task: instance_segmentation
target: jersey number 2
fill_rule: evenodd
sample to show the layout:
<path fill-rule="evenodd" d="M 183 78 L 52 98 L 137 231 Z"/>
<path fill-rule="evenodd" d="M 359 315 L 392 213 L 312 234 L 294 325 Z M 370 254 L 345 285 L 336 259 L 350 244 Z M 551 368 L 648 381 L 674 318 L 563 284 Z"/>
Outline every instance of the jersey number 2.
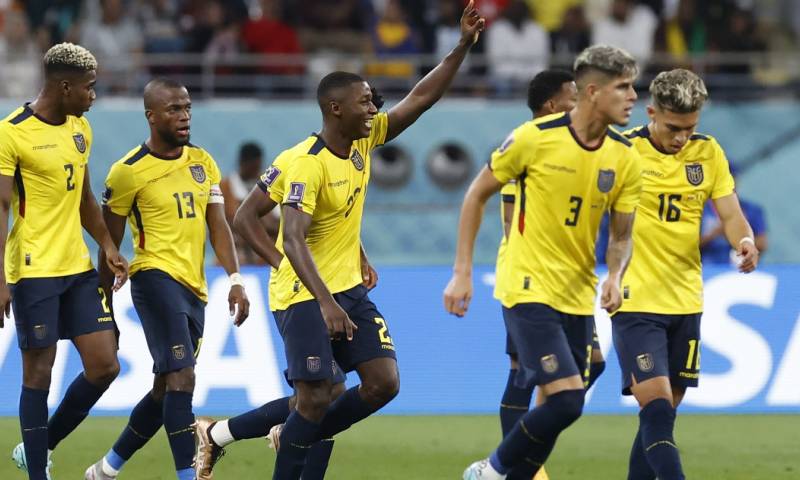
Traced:
<path fill-rule="evenodd" d="M 66 186 L 66 190 L 71 191 L 75 189 L 74 178 L 73 180 L 74 174 L 74 166 L 71 164 L 64 164 L 64 168 L 67 173 Z"/>

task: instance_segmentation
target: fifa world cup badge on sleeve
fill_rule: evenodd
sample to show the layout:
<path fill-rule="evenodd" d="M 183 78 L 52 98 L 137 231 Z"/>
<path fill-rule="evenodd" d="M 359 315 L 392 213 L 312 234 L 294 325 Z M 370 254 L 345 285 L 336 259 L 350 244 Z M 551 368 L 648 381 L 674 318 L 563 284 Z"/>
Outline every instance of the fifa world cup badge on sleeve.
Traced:
<path fill-rule="evenodd" d="M 302 202 L 304 195 L 305 188 L 305 184 L 301 182 L 291 182 L 289 194 L 287 198 L 289 202 Z"/>
<path fill-rule="evenodd" d="M 270 166 L 266 171 L 261 177 L 261 181 L 268 186 L 271 186 L 281 173 L 280 169 L 274 166 Z"/>

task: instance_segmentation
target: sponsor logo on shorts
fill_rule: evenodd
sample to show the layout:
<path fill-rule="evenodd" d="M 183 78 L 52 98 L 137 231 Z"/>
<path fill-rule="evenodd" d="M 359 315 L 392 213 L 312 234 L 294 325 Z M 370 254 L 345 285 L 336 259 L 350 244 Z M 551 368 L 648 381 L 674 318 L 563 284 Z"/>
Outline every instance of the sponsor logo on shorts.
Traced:
<path fill-rule="evenodd" d="M 654 367 L 654 361 L 652 355 L 649 353 L 639 354 L 636 358 L 638 368 L 643 372 L 651 372 Z"/>
<path fill-rule="evenodd" d="M 316 373 L 320 371 L 321 367 L 321 361 L 320 357 L 316 356 L 309 356 L 306 360 L 306 366 L 307 370 L 311 373 Z"/>
<path fill-rule="evenodd" d="M 545 356 L 541 357 L 540 362 L 543 369 L 546 373 L 550 374 L 555 373 L 558 369 L 559 365 L 556 354 L 550 354 Z"/>
<path fill-rule="evenodd" d="M 176 345 L 171 348 L 173 355 L 176 360 L 181 360 L 185 358 L 185 348 L 183 344 L 179 344 L 181 345 Z"/>
<path fill-rule="evenodd" d="M 682 371 L 678 375 L 683 378 L 694 379 L 699 379 L 699 373 L 686 372 Z"/>
<path fill-rule="evenodd" d="M 97 323 L 105 323 L 114 321 L 112 316 L 104 316 L 102 317 L 98 317 L 97 321 L 99 322 Z"/>
<path fill-rule="evenodd" d="M 41 325 L 35 325 L 33 328 L 34 336 L 37 340 L 41 340 L 45 338 L 47 333 L 47 326 L 43 324 Z"/>

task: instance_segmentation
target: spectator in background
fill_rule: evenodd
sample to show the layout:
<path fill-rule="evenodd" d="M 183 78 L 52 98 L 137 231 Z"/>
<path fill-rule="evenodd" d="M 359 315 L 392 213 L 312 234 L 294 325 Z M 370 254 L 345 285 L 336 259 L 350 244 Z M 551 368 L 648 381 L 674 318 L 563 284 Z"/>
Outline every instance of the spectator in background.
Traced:
<path fill-rule="evenodd" d="M 388 0 L 385 5 L 382 14 L 372 28 L 373 47 L 376 55 L 380 58 L 404 55 L 412 55 L 420 53 L 420 40 L 417 33 L 407 19 L 400 0 Z M 412 63 L 398 59 L 379 62 L 372 62 L 367 66 L 366 73 L 370 76 L 411 77 L 415 70 Z"/>
<path fill-rule="evenodd" d="M 282 16 L 282 3 L 278 0 L 260 0 L 260 15 L 255 18 L 247 19 L 242 28 L 242 40 L 248 52 L 267 55 L 283 54 L 290 55 L 298 55 L 303 52 L 298 37 L 297 33 L 293 27 L 283 21 Z M 303 74 L 303 65 L 273 63 L 262 65 L 260 72 L 270 74 Z"/>
<path fill-rule="evenodd" d="M 141 30 L 128 14 L 121 0 L 99 0 L 100 12 L 100 18 L 96 21 L 88 20 L 81 25 L 81 45 L 93 52 L 102 68 L 97 71 L 98 78 L 97 89 L 102 90 L 119 91 L 129 89 L 136 80 L 140 72 L 141 56 L 143 45 Z"/>
<path fill-rule="evenodd" d="M 461 0 L 438 0 L 436 11 L 434 31 L 434 55 L 438 58 L 444 58 L 458 42 L 461 36 L 459 23 L 462 9 Z M 468 60 L 467 58 L 464 63 L 466 65 Z"/>
<path fill-rule="evenodd" d="M 42 71 L 41 60 L 41 54 L 31 34 L 26 15 L 20 11 L 9 10 L 5 13 L 3 20 L 2 37 L 0 37 L 0 87 L 0 97 L 8 97 L 18 100 L 30 100 L 36 95 L 38 86 L 41 82 Z"/>
<path fill-rule="evenodd" d="M 730 244 L 727 240 L 720 220 L 712 202 L 707 202 L 704 209 L 701 226 L 701 238 L 700 242 L 701 254 L 703 263 L 724 264 L 735 264 L 735 251 L 731 249 Z M 757 204 L 739 197 L 739 202 L 745 217 L 751 225 L 755 238 L 755 246 L 759 251 L 762 258 L 768 247 L 767 226 L 763 208 Z M 736 175 L 736 169 L 731 164 L 731 174 Z"/>
<path fill-rule="evenodd" d="M 374 19 L 374 10 L 370 0 L 339 0 L 335 8 L 331 8 L 330 0 L 306 0 L 303 4 L 303 8 L 299 11 L 300 23 L 300 37 L 304 50 L 309 52 L 334 51 L 353 53 L 368 53 L 371 49 L 371 43 L 367 32 Z"/>
<path fill-rule="evenodd" d="M 637 4 L 632 0 L 613 0 L 610 13 L 607 17 L 597 20 L 594 24 L 592 30 L 592 43 L 609 45 L 621 48 L 629 52 L 641 64 L 645 64 L 650 58 L 653 52 L 653 43 L 654 33 L 658 25 L 658 20 L 652 9 L 646 6 Z"/>
<path fill-rule="evenodd" d="M 661 70 L 682 67 L 691 68 L 687 61 L 689 54 L 704 53 L 708 50 L 708 39 L 709 33 L 703 20 L 704 16 L 700 12 L 694 0 L 679 0 L 676 10 L 674 15 L 661 22 L 654 36 L 654 52 L 665 54 L 672 59 L 667 62 L 661 62 L 657 65 L 651 65 L 655 69 Z"/>
<path fill-rule="evenodd" d="M 553 55 L 553 59 L 552 66 L 571 70 L 575 56 L 586 48 L 591 44 L 591 29 L 582 6 L 573 6 L 566 11 L 560 29 L 551 33 L 551 51 Z"/>
<path fill-rule="evenodd" d="M 45 51 L 54 44 L 64 41 L 70 41 L 77 42 L 75 26 L 81 11 L 83 0 L 25 0 L 20 2 L 24 7 L 28 17 L 31 31 L 33 31 L 40 50 Z"/>
<path fill-rule="evenodd" d="M 585 0 L 525 0 L 534 16 L 534 20 L 548 32 L 560 31 L 567 12 L 575 6 L 582 6 Z"/>
<path fill-rule="evenodd" d="M 521 84 L 526 83 L 538 72 L 547 68 L 550 52 L 549 36 L 544 29 L 533 21 L 528 7 L 524 0 L 512 0 L 504 12 L 492 25 L 486 32 L 486 53 L 492 79 L 502 92 Z"/>
<path fill-rule="evenodd" d="M 263 170 L 263 152 L 260 146 L 253 142 L 248 142 L 241 145 L 238 160 L 238 170 L 224 178 L 219 184 L 225 199 L 225 214 L 228 222 L 232 227 L 235 214 L 241 203 L 254 186 Z M 240 264 L 262 264 L 266 263 L 234 232 L 234 239 Z M 274 215 L 263 216 L 264 227 L 272 237 L 276 239 L 278 221 Z"/>
<path fill-rule="evenodd" d="M 722 52 L 739 52 L 743 53 L 760 51 L 764 50 L 765 45 L 756 33 L 756 24 L 755 19 L 751 11 L 739 8 L 733 8 L 730 12 L 726 24 L 727 28 L 722 31 L 715 43 L 716 48 Z M 751 74 L 751 65 L 747 62 L 738 62 L 734 64 L 723 64 L 717 71 L 721 73 L 734 74 Z"/>
<path fill-rule="evenodd" d="M 140 4 L 138 11 L 139 20 L 144 38 L 144 52 L 149 53 L 179 53 L 185 49 L 185 41 L 179 27 L 179 6 L 177 0 L 143 0 Z"/>

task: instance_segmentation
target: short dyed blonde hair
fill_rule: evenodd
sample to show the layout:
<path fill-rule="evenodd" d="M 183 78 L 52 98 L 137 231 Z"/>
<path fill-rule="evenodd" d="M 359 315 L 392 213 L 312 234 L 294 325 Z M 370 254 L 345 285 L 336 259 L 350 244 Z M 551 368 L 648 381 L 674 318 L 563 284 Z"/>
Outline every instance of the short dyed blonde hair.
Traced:
<path fill-rule="evenodd" d="M 702 79 L 694 73 L 685 69 L 675 69 L 657 74 L 651 83 L 649 89 L 654 106 L 661 110 L 666 110 L 676 113 L 692 113 L 701 109 L 708 98 L 708 91 Z"/>
<path fill-rule="evenodd" d="M 44 67 L 46 72 L 51 73 L 58 71 L 70 70 L 77 71 L 89 71 L 97 69 L 97 62 L 93 54 L 87 49 L 79 45 L 74 44 L 67 42 L 53 45 L 44 55 Z"/>
<path fill-rule="evenodd" d="M 595 45 L 585 49 L 579 54 L 574 63 L 574 70 L 576 79 L 581 77 L 585 73 L 591 71 L 599 71 L 607 75 L 615 77 L 630 76 L 635 78 L 638 74 L 638 67 L 635 60 L 629 53 L 622 49 L 606 45 Z"/>

